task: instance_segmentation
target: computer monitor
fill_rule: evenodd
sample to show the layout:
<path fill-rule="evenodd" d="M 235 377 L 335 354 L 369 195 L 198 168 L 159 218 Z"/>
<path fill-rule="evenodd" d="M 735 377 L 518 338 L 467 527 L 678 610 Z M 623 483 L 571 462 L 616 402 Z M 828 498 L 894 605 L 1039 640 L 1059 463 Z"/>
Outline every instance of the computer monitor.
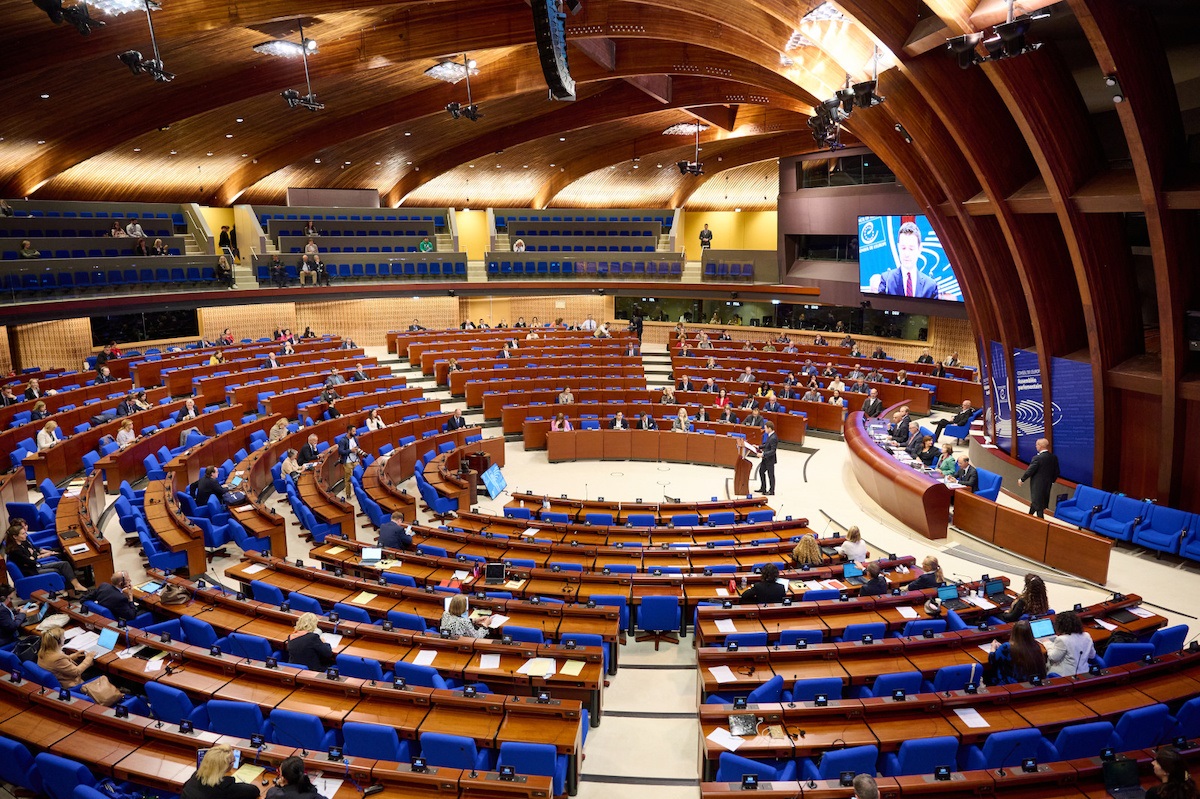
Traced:
<path fill-rule="evenodd" d="M 937 598 L 942 601 L 958 598 L 958 588 L 954 585 L 948 585 L 946 586 L 942 586 L 937 589 Z"/>
<path fill-rule="evenodd" d="M 487 563 L 485 566 L 485 584 L 499 584 L 505 582 L 506 566 L 502 563 Z"/>

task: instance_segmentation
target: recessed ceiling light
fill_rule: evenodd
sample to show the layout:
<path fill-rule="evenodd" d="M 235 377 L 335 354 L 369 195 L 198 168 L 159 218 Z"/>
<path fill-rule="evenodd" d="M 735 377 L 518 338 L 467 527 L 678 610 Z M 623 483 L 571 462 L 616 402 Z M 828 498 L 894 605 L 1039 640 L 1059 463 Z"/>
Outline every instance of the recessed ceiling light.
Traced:
<path fill-rule="evenodd" d="M 233 134 L 232 133 L 229 133 L 225 134 L 226 139 L 233 138 Z"/>
<path fill-rule="evenodd" d="M 48 99 L 50 98 L 50 94 L 46 93 L 43 93 L 40 95 L 41 99 Z"/>
<path fill-rule="evenodd" d="M 239 117 L 235 119 L 236 123 L 243 123 L 244 119 L 240 117 Z"/>
<path fill-rule="evenodd" d="M 313 160 L 315 164 L 321 164 L 321 159 L 319 158 L 317 158 Z"/>
<path fill-rule="evenodd" d="M 496 164 L 496 168 L 498 169 L 502 168 L 501 164 Z"/>
<path fill-rule="evenodd" d="M 177 151 L 175 150 L 171 150 L 169 154 L 172 155 L 176 155 L 177 153 Z"/>
<path fill-rule="evenodd" d="M 206 155 L 210 157 L 213 156 L 213 152 L 207 152 Z"/>
<path fill-rule="evenodd" d="M 404 134 L 405 137 L 410 136 L 412 135 L 411 131 L 405 131 Z"/>
<path fill-rule="evenodd" d="M 522 166 L 523 169 L 527 169 L 530 167 L 527 164 Z"/>
<path fill-rule="evenodd" d="M 408 161 L 406 161 L 406 165 L 412 165 L 412 161 L 410 160 Z"/>
<path fill-rule="evenodd" d="M 132 150 L 136 153 L 142 152 L 140 146 L 139 148 L 135 148 Z"/>
<path fill-rule="evenodd" d="M 475 168 L 475 165 L 470 163 L 469 168 Z"/>
<path fill-rule="evenodd" d="M 46 143 L 45 140 L 38 140 L 38 145 L 43 145 Z"/>
<path fill-rule="evenodd" d="M 664 167 L 663 166 L 661 163 L 658 163 L 656 167 L 660 169 Z"/>
<path fill-rule="evenodd" d="M 346 161 L 345 160 L 344 165 L 351 165 L 351 161 Z"/>
<path fill-rule="evenodd" d="M 633 167 L 633 169 L 638 169 L 639 167 L 639 165 L 638 164 L 634 164 Z"/>
<path fill-rule="evenodd" d="M 247 153 L 242 153 L 241 156 L 242 158 L 246 158 L 250 155 Z"/>
<path fill-rule="evenodd" d="M 565 142 L 566 140 L 566 138 L 564 137 L 560 137 L 559 140 L 561 142 Z"/>
<path fill-rule="evenodd" d="M 382 162 L 381 161 L 377 161 L 376 160 L 375 165 L 381 165 Z"/>
<path fill-rule="evenodd" d="M 557 165 L 553 163 L 552 162 L 549 166 L 553 168 L 554 167 Z"/>

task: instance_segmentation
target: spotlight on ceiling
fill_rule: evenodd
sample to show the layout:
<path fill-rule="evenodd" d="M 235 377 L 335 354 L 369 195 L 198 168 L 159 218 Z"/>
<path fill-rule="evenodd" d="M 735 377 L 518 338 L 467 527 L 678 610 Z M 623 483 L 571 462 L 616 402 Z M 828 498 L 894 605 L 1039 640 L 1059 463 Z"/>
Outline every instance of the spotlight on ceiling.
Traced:
<path fill-rule="evenodd" d="M 33 0 L 34 5 L 44 12 L 54 24 L 61 24 L 65 21 L 74 26 L 81 35 L 88 35 L 95 28 L 103 27 L 106 23 L 101 20 L 91 19 L 86 3 L 81 3 L 64 7 L 61 0 Z"/>
<path fill-rule="evenodd" d="M 959 68 L 966 69 L 977 63 L 981 59 L 975 50 L 984 37 L 983 32 L 973 32 L 947 40 L 947 49 L 951 52 L 957 54 Z"/>
<path fill-rule="evenodd" d="M 313 54 L 318 52 L 318 46 L 316 41 L 312 39 L 305 39 L 303 43 L 286 40 L 269 40 L 255 45 L 251 48 L 257 53 L 287 58 L 302 57 L 306 54 Z"/>
<path fill-rule="evenodd" d="M 1007 14 L 1005 22 L 996 24 L 992 29 L 992 36 L 986 36 L 984 31 L 967 33 L 947 40 L 947 50 L 956 54 L 960 68 L 966 69 L 984 61 L 994 61 L 1018 56 L 1041 48 L 1041 42 L 1028 43 L 1026 37 L 1035 21 L 1046 18 L 1051 15 L 1043 10 L 1030 15 L 1014 16 L 1015 0 L 1007 0 Z M 987 56 L 980 56 L 976 49 L 981 43 L 987 52 Z"/>
<path fill-rule="evenodd" d="M 482 115 L 477 104 L 472 102 L 472 98 L 470 78 L 472 74 L 477 74 L 476 62 L 464 53 L 461 62 L 447 60 L 426 71 L 427 75 L 455 84 L 465 78 L 466 86 L 467 103 L 464 105 L 456 101 L 447 104 L 445 108 L 455 120 L 465 118 L 476 122 Z"/>
<path fill-rule="evenodd" d="M 118 59 L 135 75 L 142 74 L 148 74 L 157 82 L 169 82 L 175 78 L 175 74 L 165 71 L 161 59 L 144 59 L 141 53 L 135 50 L 128 50 L 118 55 Z"/>
<path fill-rule="evenodd" d="M 314 112 L 324 109 L 324 104 L 318 102 L 315 94 L 301 95 L 296 89 L 289 89 L 281 92 L 281 95 L 286 102 L 289 108 L 293 108 L 302 107 Z"/>
<path fill-rule="evenodd" d="M 896 123 L 894 127 L 897 133 L 899 133 L 908 144 L 913 144 L 913 139 L 901 123 Z"/>
<path fill-rule="evenodd" d="M 876 94 L 875 91 L 877 84 L 876 79 L 855 84 L 852 88 L 852 92 L 855 106 L 861 109 L 870 108 L 884 102 L 885 98 Z"/>
<path fill-rule="evenodd" d="M 686 175 L 699 176 L 704 174 L 704 163 L 697 161 L 680 160 L 676 165 L 682 175 Z"/>

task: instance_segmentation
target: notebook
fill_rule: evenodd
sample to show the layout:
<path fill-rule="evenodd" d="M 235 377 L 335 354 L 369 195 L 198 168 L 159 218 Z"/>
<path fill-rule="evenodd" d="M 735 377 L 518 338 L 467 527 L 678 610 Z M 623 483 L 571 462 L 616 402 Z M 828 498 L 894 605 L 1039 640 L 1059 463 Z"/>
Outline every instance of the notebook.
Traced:
<path fill-rule="evenodd" d="M 863 571 L 855 564 L 851 562 L 845 564 L 843 568 L 842 581 L 849 585 L 861 585 L 867 581 L 862 577 Z"/>
<path fill-rule="evenodd" d="M 731 714 L 728 718 L 730 733 L 736 736 L 753 736 L 757 734 L 758 720 L 756 714 Z"/>
<path fill-rule="evenodd" d="M 937 588 L 937 597 L 945 609 L 957 611 L 968 607 L 969 603 L 959 597 L 957 585 L 948 585 Z"/>
<path fill-rule="evenodd" d="M 985 598 L 999 606 L 1006 606 L 1012 603 L 1013 598 L 1006 594 L 1003 580 L 989 580 L 985 585 Z"/>

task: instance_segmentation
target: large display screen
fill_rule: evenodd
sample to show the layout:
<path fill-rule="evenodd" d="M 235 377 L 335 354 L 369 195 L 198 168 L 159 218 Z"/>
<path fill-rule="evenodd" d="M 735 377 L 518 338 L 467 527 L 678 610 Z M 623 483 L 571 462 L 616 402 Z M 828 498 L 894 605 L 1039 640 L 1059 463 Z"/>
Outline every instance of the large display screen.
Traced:
<path fill-rule="evenodd" d="M 963 298 L 958 282 L 939 240 L 924 216 L 859 216 L 859 238 L 860 288 L 863 294 L 893 295 L 961 302 Z"/>

